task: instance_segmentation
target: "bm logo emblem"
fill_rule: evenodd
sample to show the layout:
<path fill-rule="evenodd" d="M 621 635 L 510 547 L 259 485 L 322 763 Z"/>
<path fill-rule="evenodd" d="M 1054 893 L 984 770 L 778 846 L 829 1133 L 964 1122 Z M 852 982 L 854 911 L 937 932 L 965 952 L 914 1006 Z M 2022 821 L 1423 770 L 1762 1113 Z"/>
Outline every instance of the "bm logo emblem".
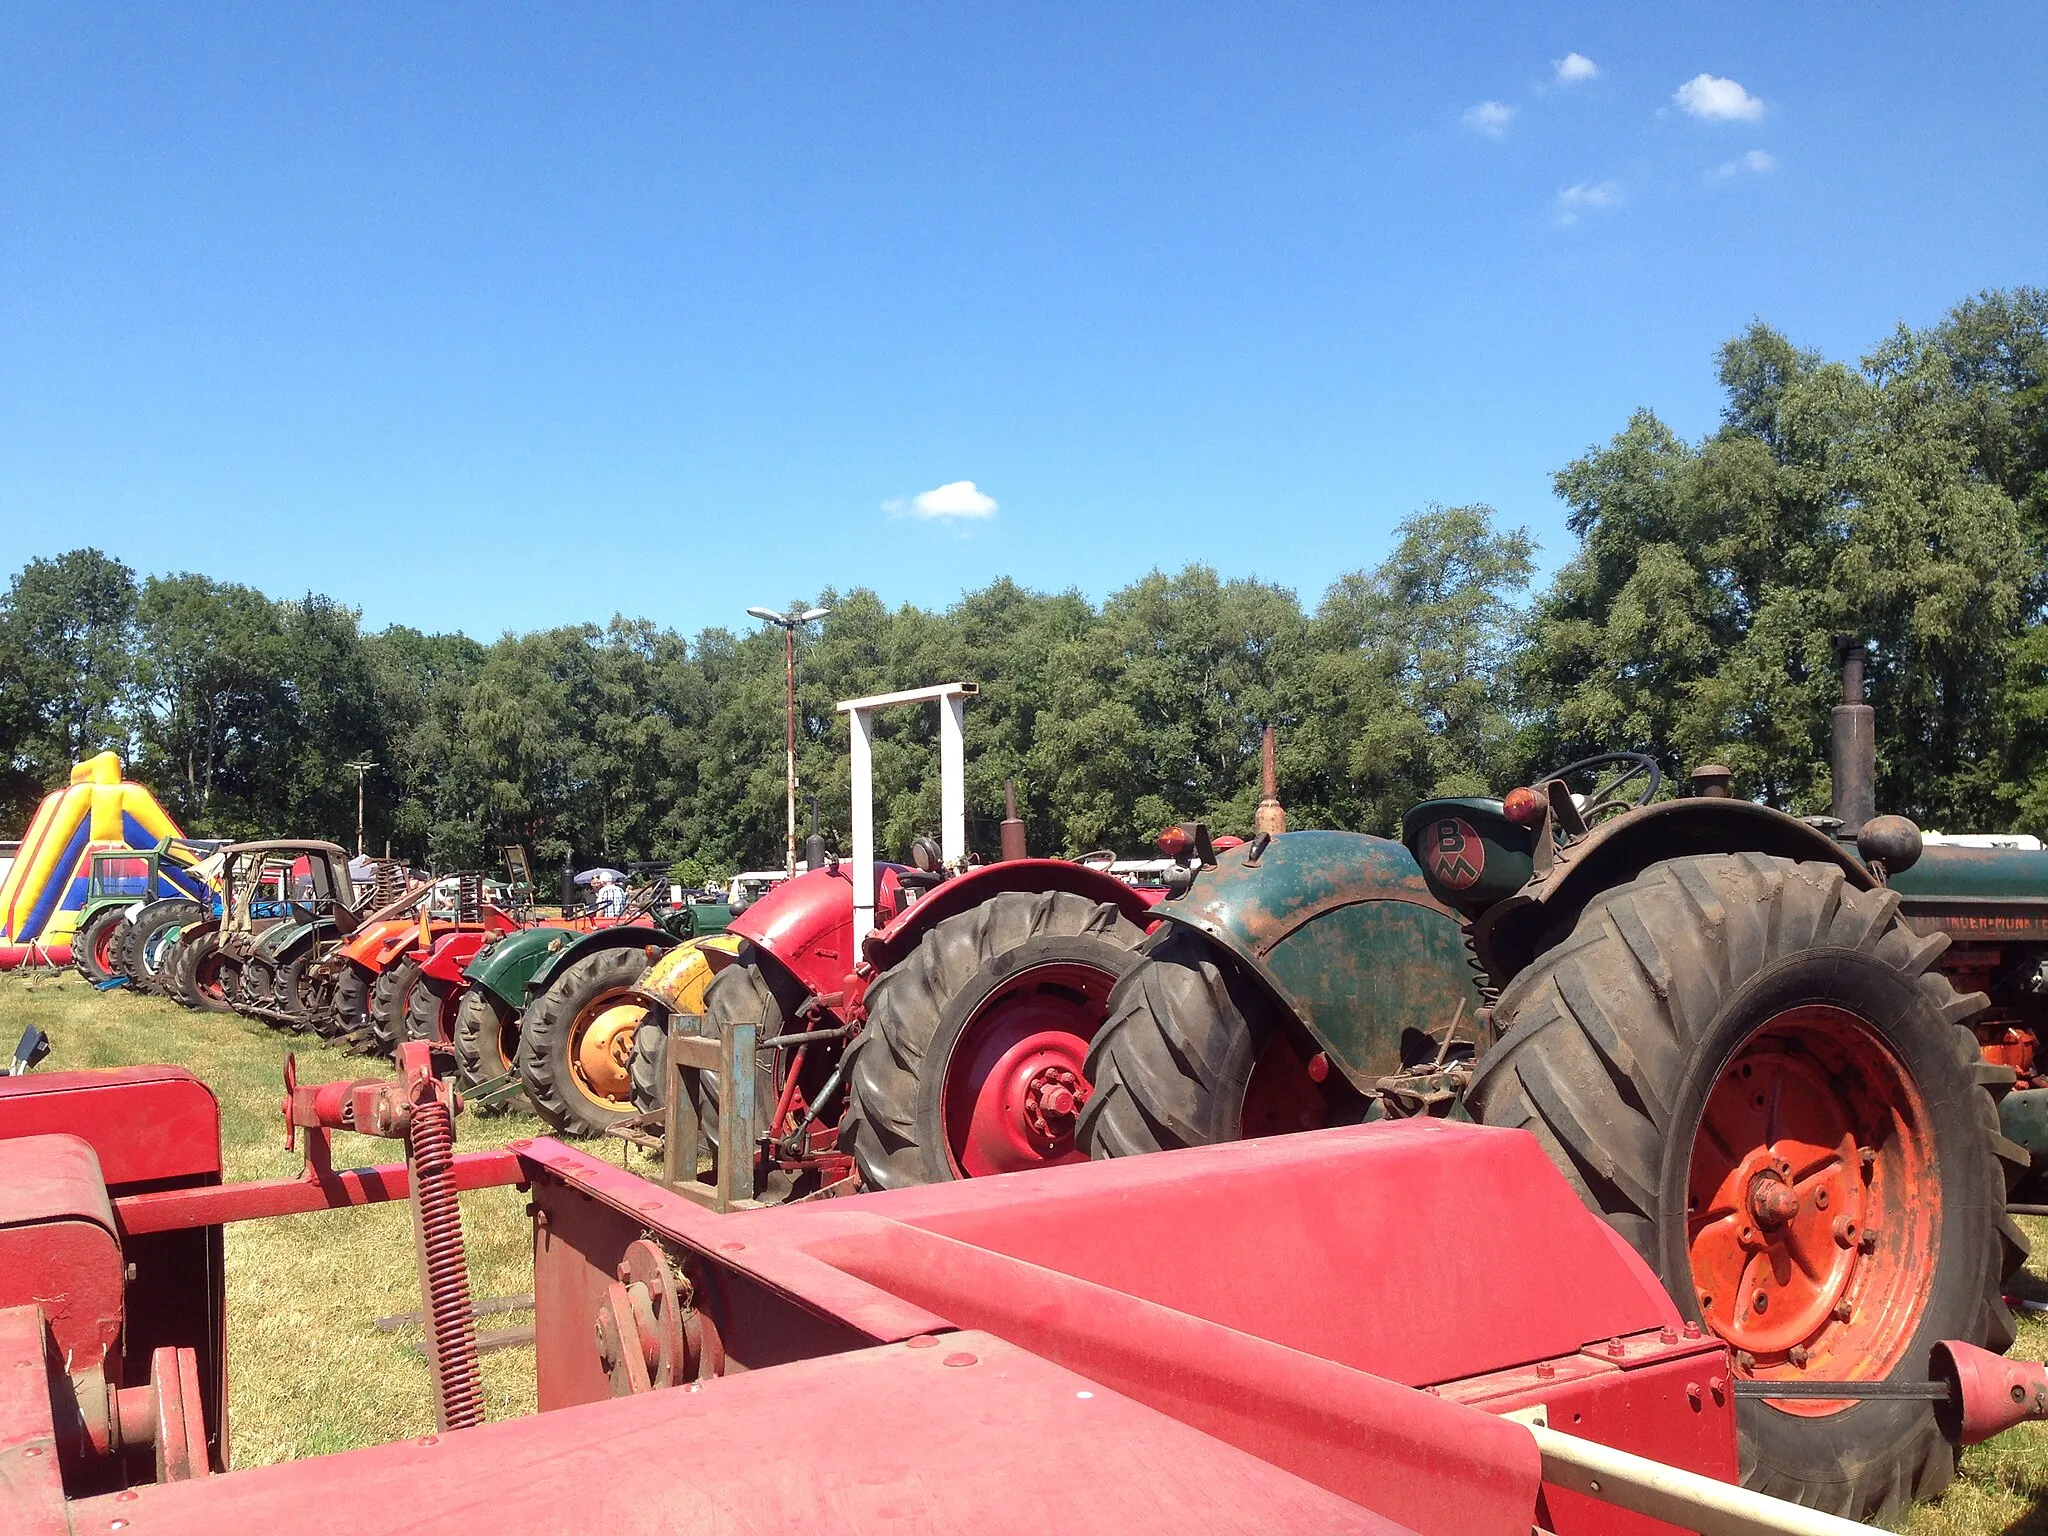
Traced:
<path fill-rule="evenodd" d="M 1435 882 L 1448 890 L 1463 891 L 1478 881 L 1485 866 L 1485 846 L 1474 829 L 1460 818 L 1446 817 L 1432 824 L 1430 836 L 1431 875 Z"/>

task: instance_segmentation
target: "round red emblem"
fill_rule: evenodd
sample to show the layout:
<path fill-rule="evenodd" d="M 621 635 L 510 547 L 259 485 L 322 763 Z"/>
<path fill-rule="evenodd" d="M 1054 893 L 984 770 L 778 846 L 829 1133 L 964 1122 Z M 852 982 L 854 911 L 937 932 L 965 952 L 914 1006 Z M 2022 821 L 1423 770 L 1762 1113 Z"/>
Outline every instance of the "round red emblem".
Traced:
<path fill-rule="evenodd" d="M 1461 891 L 1476 883 L 1485 867 L 1485 846 L 1473 828 L 1460 818 L 1445 817 L 1431 826 L 1430 843 L 1431 876 L 1436 883 L 1450 890 Z"/>

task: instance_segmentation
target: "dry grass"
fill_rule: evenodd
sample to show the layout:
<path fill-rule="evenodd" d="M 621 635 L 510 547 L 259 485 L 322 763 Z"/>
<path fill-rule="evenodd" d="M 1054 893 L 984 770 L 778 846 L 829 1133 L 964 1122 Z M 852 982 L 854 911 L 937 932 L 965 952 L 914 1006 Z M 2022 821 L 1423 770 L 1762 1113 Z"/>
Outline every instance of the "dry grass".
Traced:
<path fill-rule="evenodd" d="M 420 1307 L 408 1209 L 392 1206 L 233 1225 L 226 1240 L 231 1413 L 235 1466 L 253 1466 L 422 1434 L 431 1429 L 427 1371 L 416 1330 L 382 1334 L 373 1320 Z M 345 1055 L 309 1037 L 287 1037 L 233 1015 L 195 1015 L 160 1000 L 93 992 L 69 975 L 57 981 L 0 977 L 0 1047 L 7 1048 L 29 1022 L 47 1029 L 56 1047 L 45 1069 L 174 1062 L 192 1069 L 220 1096 L 227 1176 L 244 1179 L 295 1174 L 298 1159 L 285 1150 L 278 1107 L 283 1053 L 295 1048 L 306 1081 L 376 1074 L 380 1064 Z M 2048 1536 L 2048 1425 L 2034 1423 L 1966 1453 L 1958 1482 L 1941 1501 L 1916 1510 L 1905 1528 L 1913 1536 Z M 479 1298 L 523 1293 L 531 1289 L 529 1233 L 519 1194 L 491 1189 L 463 1197 L 472 1289 Z M 482 1362 L 493 1419 L 534 1411 L 531 1346 L 487 1354 Z M 458 1121 L 463 1145 L 477 1148 L 543 1132 L 531 1116 Z M 2026 1221 L 2036 1254 L 2020 1284 L 2021 1294 L 2048 1302 L 2048 1221 Z M 2048 1358 L 2048 1317 L 2024 1315 L 2017 1353 Z M 387 1160 L 397 1147 L 344 1138 L 337 1155 L 355 1161 Z M 484 1327 L 510 1326 L 530 1314 L 491 1318 Z"/>
<path fill-rule="evenodd" d="M 428 1375 L 418 1327 L 380 1333 L 375 1319 L 421 1308 L 408 1205 L 390 1205 L 230 1225 L 225 1240 L 232 1464 L 249 1467 L 428 1433 L 432 1428 Z M 7 1050 L 31 1022 L 50 1034 L 54 1049 L 42 1071 L 166 1062 L 186 1066 L 210 1086 L 221 1101 L 226 1177 L 246 1179 L 294 1175 L 301 1159 L 286 1148 L 280 1109 L 283 1056 L 294 1049 L 302 1081 L 383 1075 L 389 1064 L 344 1054 L 313 1037 L 284 1035 L 233 1014 L 202 1015 L 123 991 L 97 994 L 71 973 L 59 979 L 0 977 L 0 1049 Z M 462 1196 L 472 1292 L 478 1298 L 525 1294 L 532 1289 L 530 1237 L 521 1194 L 496 1188 Z M 512 1417 L 535 1409 L 531 1345 L 486 1354 L 482 1360 L 490 1417 Z M 531 1115 L 458 1119 L 459 1145 L 473 1149 L 546 1132 Z M 402 1159 L 399 1144 L 343 1135 L 336 1140 L 337 1162 L 358 1164 Z M 524 1312 L 492 1316 L 480 1327 L 513 1327 L 532 1318 Z"/>

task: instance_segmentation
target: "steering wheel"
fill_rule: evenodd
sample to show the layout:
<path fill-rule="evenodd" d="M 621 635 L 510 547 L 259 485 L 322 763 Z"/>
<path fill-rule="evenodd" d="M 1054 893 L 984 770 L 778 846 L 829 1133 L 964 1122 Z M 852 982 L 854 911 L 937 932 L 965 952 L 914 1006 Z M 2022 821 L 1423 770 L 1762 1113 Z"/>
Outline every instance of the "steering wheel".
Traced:
<path fill-rule="evenodd" d="M 1645 753 L 1624 751 L 1598 754 L 1581 759 L 1542 775 L 1536 782 L 1540 784 L 1602 769 L 1608 765 L 1619 765 L 1618 770 L 1601 779 L 1596 771 L 1594 787 L 1582 797 L 1576 797 L 1579 818 L 1585 827 L 1649 803 L 1662 784 L 1662 770 L 1654 758 Z M 1642 788 L 1630 794 L 1622 793 L 1626 787 L 1639 780 Z"/>

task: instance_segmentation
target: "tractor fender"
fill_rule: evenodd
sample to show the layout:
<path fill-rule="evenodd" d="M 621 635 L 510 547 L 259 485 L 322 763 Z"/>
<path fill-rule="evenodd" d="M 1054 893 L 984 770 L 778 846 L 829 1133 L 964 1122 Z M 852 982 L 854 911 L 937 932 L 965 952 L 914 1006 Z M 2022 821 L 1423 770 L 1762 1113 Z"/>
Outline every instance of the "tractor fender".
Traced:
<path fill-rule="evenodd" d="M 527 983 L 549 954 L 577 937 L 574 931 L 558 927 L 536 926 L 506 936 L 484 947 L 469 963 L 462 974 L 471 986 L 490 994 L 515 1012 L 523 1008 Z"/>
<path fill-rule="evenodd" d="M 917 946 L 924 934 L 939 923 L 1003 893 L 1064 891 L 1114 906 L 1141 930 L 1152 927 L 1155 909 L 1130 886 L 1103 871 L 1067 860 L 1027 858 L 974 867 L 928 891 L 905 907 L 894 919 L 870 933 L 863 944 L 862 958 L 877 975 L 893 967 Z"/>
<path fill-rule="evenodd" d="M 727 931 L 748 941 L 773 958 L 816 997 L 845 993 L 856 959 L 853 947 L 853 891 L 850 861 L 805 872 L 773 889 L 732 919 Z M 888 865 L 875 865 L 878 887 Z"/>
<path fill-rule="evenodd" d="M 1433 1040 L 1481 1002 L 1457 916 L 1432 896 L 1409 849 L 1392 840 L 1351 832 L 1311 830 L 1277 834 L 1255 861 L 1251 844 L 1229 850 L 1198 874 L 1190 890 L 1151 909 L 1150 915 L 1199 932 L 1223 949 L 1284 1014 L 1295 1022 L 1360 1091 L 1371 1093 L 1379 1079 L 1435 1047 Z"/>
<path fill-rule="evenodd" d="M 426 978 L 450 984 L 457 982 L 473 959 L 478 955 L 491 935 L 484 930 L 472 928 L 449 931 L 437 937 L 427 958 L 419 962 L 420 973 Z"/>
<path fill-rule="evenodd" d="M 554 938 L 541 948 L 536 966 L 526 979 L 523 993 L 513 1004 L 518 1008 L 545 992 L 560 973 L 583 958 L 608 950 L 633 948 L 644 949 L 652 956 L 672 948 L 676 942 L 671 936 L 649 924 L 635 922 L 579 934 L 566 930 L 556 930 Z"/>
<path fill-rule="evenodd" d="M 744 941 L 729 933 L 688 940 L 655 961 L 630 993 L 636 1000 L 672 1013 L 703 1015 L 705 1011 L 704 993 L 713 977 L 736 958 Z"/>
<path fill-rule="evenodd" d="M 1472 926 L 1473 948 L 1493 987 L 1505 988 L 1536 956 L 1567 935 L 1586 906 L 1600 893 L 1628 883 L 1656 863 L 1691 855 L 1752 852 L 1799 861 L 1833 864 L 1856 889 L 1871 889 L 1877 881 L 1852 850 L 1815 827 L 1787 813 L 1745 800 L 1700 797 L 1669 800 L 1642 807 L 1604 823 L 1557 852 L 1548 869 L 1533 875 L 1516 894 L 1488 908 Z"/>
<path fill-rule="evenodd" d="M 344 957 L 362 968 L 372 977 L 378 975 L 389 963 L 394 954 L 417 934 L 418 923 L 410 918 L 388 918 L 364 924 L 347 937 L 340 950 Z"/>
<path fill-rule="evenodd" d="M 252 950 L 253 957 L 275 967 L 279 967 L 320 936 L 331 936 L 336 929 L 332 918 L 323 918 L 279 922 L 263 932 Z"/>

